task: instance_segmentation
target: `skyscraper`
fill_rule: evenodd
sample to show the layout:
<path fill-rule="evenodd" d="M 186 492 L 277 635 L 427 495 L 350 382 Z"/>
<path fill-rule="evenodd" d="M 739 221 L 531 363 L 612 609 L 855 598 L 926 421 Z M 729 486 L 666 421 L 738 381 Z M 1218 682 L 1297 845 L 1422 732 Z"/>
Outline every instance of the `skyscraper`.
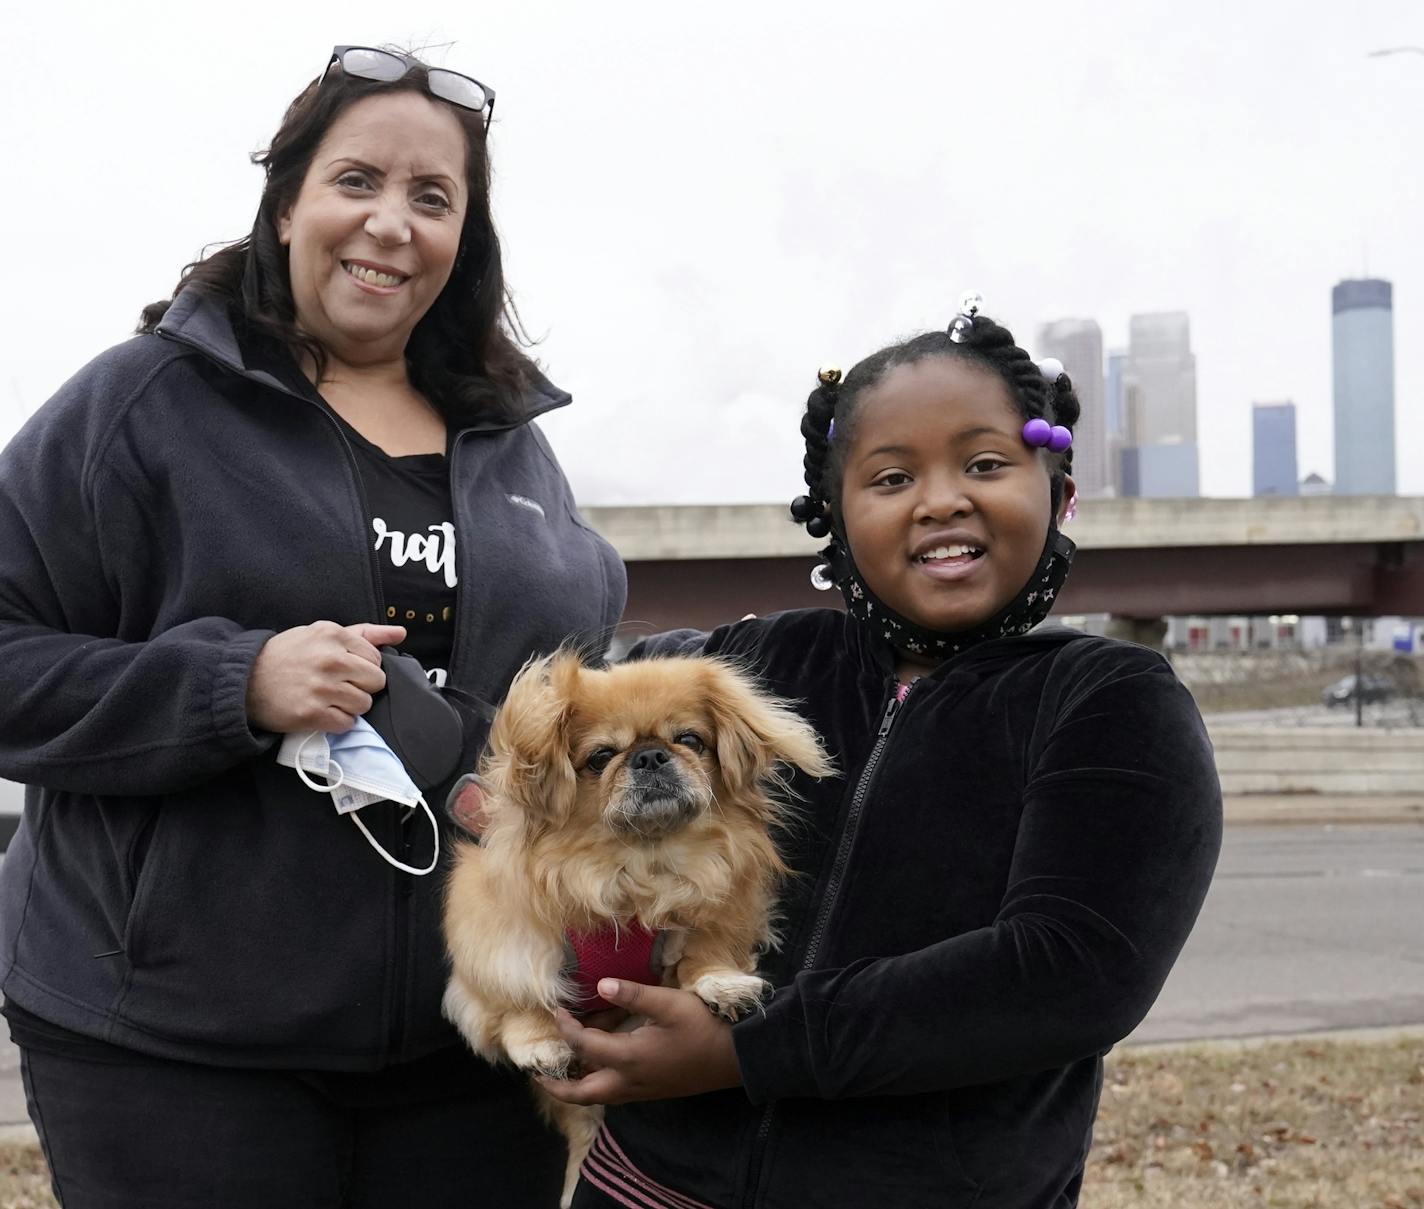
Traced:
<path fill-rule="evenodd" d="M 1131 316 L 1128 361 L 1124 378 L 1124 396 L 1127 406 L 1127 430 L 1123 459 L 1123 494 L 1149 497 L 1193 497 L 1199 494 L 1199 473 L 1197 447 L 1195 359 L 1190 347 L 1189 317 L 1182 311 Z"/>
<path fill-rule="evenodd" d="M 1392 321 L 1392 283 L 1377 279 L 1341 280 L 1332 290 L 1334 428 L 1335 432 L 1335 494 L 1395 494 L 1395 460 L 1394 369 Z"/>
<path fill-rule="evenodd" d="M 1079 493 L 1086 498 L 1110 493 L 1114 485 L 1109 470 L 1107 451 L 1107 430 L 1104 400 L 1103 349 L 1101 329 L 1096 321 L 1089 319 L 1061 319 L 1041 326 L 1038 335 L 1037 353 L 1040 358 L 1053 357 L 1062 362 L 1072 382 L 1081 406 L 1081 415 L 1074 432 L 1073 451 L 1073 476 Z"/>
<path fill-rule="evenodd" d="M 1115 494 L 1124 494 L 1122 479 L 1122 457 L 1126 436 L 1127 388 L 1125 379 L 1128 355 L 1126 350 L 1108 350 L 1106 357 L 1105 388 L 1106 448 L 1108 477 Z"/>
<path fill-rule="evenodd" d="M 1256 403 L 1253 407 L 1253 496 L 1296 496 L 1299 492 L 1296 441 L 1296 410 L 1292 402 L 1270 404 Z"/>

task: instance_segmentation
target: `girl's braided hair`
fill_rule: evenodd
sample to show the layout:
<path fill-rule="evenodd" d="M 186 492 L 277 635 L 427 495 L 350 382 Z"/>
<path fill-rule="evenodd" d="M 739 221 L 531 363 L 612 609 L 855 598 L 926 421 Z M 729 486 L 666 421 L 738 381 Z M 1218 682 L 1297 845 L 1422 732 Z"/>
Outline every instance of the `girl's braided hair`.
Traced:
<path fill-rule="evenodd" d="M 792 516 L 815 536 L 825 536 L 831 526 L 825 515 L 838 507 L 845 451 L 849 447 L 860 397 L 896 366 L 913 364 L 935 355 L 972 361 L 998 374 L 1006 383 L 1016 407 L 1025 420 L 1039 418 L 1072 430 L 1080 415 L 1080 405 L 1066 372 L 1050 383 L 1027 351 L 1017 346 L 1011 333 L 985 315 L 975 315 L 962 343 L 952 339 L 949 330 L 927 332 L 879 350 L 856 364 L 841 381 L 838 373 L 823 371 L 818 384 L 808 397 L 800 428 L 805 440 L 804 475 L 810 494 L 794 502 Z M 1056 516 L 1061 501 L 1065 475 L 1071 472 L 1072 449 L 1049 455 L 1053 511 Z M 828 438 L 834 421 L 834 439 Z"/>

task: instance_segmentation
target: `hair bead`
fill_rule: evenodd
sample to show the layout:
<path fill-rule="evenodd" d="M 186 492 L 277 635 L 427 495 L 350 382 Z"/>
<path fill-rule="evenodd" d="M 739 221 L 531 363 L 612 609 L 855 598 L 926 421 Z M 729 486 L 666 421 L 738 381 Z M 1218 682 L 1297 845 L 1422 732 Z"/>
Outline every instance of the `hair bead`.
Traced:
<path fill-rule="evenodd" d="M 793 519 L 799 523 L 805 523 L 821 513 L 822 505 L 810 496 L 804 494 L 794 498 L 790 505 L 790 512 Z"/>

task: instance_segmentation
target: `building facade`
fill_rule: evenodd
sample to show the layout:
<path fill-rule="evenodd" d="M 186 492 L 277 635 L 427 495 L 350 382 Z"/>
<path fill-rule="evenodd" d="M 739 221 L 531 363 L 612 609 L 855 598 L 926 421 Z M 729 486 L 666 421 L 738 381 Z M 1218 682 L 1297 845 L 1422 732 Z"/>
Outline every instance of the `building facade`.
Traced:
<path fill-rule="evenodd" d="M 1189 317 L 1182 311 L 1131 316 L 1129 327 L 1130 339 L 1122 386 L 1126 425 L 1122 463 L 1122 494 L 1157 498 L 1199 495 L 1199 470 L 1197 448 L 1195 359 L 1190 346 Z"/>
<path fill-rule="evenodd" d="M 1392 494 L 1396 493 L 1394 367 L 1391 283 L 1378 278 L 1339 281 L 1332 289 L 1332 324 L 1335 466 L 1334 494 Z"/>
<path fill-rule="evenodd" d="M 1296 409 L 1292 402 L 1256 403 L 1253 407 L 1253 496 L 1294 496 L 1299 494 L 1296 434 Z"/>
<path fill-rule="evenodd" d="M 1052 357 L 1061 361 L 1071 379 L 1081 406 L 1081 416 L 1074 430 L 1073 453 L 1073 475 L 1079 494 L 1085 498 L 1116 494 L 1116 483 L 1109 460 L 1108 429 L 1105 400 L 1102 332 L 1097 322 L 1090 319 L 1061 319 L 1043 325 L 1038 332 L 1037 351 L 1039 358 Z"/>

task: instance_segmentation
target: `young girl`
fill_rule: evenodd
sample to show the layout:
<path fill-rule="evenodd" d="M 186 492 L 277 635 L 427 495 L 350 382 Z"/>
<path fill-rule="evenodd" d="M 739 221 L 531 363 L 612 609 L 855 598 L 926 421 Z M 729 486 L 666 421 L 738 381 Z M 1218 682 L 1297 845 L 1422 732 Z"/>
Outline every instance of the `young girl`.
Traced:
<path fill-rule="evenodd" d="M 1039 629 L 1067 573 L 1074 546 L 1058 530 L 1073 500 L 1070 441 L 1080 405 L 1058 363 L 1037 364 L 970 299 L 952 326 L 881 350 L 848 372 L 822 371 L 803 420 L 807 485 L 792 514 L 830 541 L 814 578 L 841 588 L 848 611 L 806 610 L 648 640 L 641 655 L 698 650 L 755 665 L 771 690 L 802 701 L 844 776 L 795 786 L 805 801 L 783 844 L 797 874 L 783 891 L 784 945 L 764 962 L 775 992 L 761 1011 L 729 1027 L 683 992 L 604 981 L 599 993 L 650 1021 L 629 1034 L 563 1024 L 585 1076 L 547 1087 L 569 1102 L 616 1104 L 585 1166 L 575 1205 L 736 1209 L 881 1206 L 1055 1209 L 1076 1204 L 1101 1084 L 1103 1053 L 1134 1028 L 1154 1001 L 1199 912 L 1220 846 L 1220 795 L 1211 750 L 1193 701 L 1156 652 L 1059 628 Z"/>

